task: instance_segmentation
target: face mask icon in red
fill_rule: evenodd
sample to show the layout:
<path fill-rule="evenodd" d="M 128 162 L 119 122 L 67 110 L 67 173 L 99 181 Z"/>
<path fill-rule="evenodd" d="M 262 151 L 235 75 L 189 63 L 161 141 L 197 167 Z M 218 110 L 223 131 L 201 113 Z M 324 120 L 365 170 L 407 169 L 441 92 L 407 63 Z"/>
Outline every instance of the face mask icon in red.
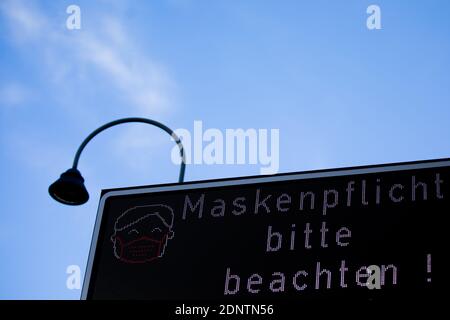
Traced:
<path fill-rule="evenodd" d="M 117 219 L 114 226 L 114 233 L 111 237 L 115 257 L 120 260 L 127 263 L 144 263 L 163 257 L 168 240 L 173 238 L 174 234 L 172 230 L 174 217 L 173 210 L 168 206 L 159 204 L 157 205 L 138 206 L 127 210 L 121 215 Z"/>

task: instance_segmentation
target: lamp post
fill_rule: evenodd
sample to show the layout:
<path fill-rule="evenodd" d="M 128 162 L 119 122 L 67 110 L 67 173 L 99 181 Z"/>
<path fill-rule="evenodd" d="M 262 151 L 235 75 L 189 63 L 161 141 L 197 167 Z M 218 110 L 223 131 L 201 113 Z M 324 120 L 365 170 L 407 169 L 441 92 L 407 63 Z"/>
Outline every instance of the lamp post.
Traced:
<path fill-rule="evenodd" d="M 80 156 L 87 144 L 99 133 L 109 128 L 120 124 L 134 122 L 150 124 L 159 128 L 170 134 L 177 144 L 180 150 L 181 163 L 179 177 L 179 183 L 184 182 L 185 168 L 185 156 L 182 143 L 178 136 L 169 128 L 163 124 L 154 120 L 143 118 L 133 117 L 120 119 L 110 122 L 100 127 L 87 136 L 81 144 L 76 152 L 72 167 L 63 173 L 61 175 L 59 179 L 49 186 L 49 193 L 52 198 L 61 203 L 68 205 L 80 205 L 85 203 L 89 200 L 89 195 L 84 184 L 84 179 L 77 168 Z"/>

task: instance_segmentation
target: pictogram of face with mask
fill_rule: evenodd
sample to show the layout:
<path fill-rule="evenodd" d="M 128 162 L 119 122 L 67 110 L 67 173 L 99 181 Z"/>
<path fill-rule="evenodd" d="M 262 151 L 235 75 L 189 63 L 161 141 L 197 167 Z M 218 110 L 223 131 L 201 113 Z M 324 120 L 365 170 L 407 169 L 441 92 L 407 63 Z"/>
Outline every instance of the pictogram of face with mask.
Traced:
<path fill-rule="evenodd" d="M 121 261 L 127 263 L 144 263 L 152 261 L 163 256 L 165 251 L 168 240 L 174 238 L 174 232 L 172 231 L 174 216 L 172 208 L 166 205 L 157 204 L 155 205 L 138 206 L 127 210 L 116 219 L 114 227 L 114 233 L 111 237 L 115 257 Z"/>

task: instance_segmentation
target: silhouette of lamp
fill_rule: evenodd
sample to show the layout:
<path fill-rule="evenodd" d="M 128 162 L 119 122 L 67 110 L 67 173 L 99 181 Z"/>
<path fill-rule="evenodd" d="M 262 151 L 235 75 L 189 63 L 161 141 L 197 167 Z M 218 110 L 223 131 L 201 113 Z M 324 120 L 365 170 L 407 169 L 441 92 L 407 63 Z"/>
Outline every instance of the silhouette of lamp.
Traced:
<path fill-rule="evenodd" d="M 120 124 L 134 122 L 150 124 L 159 128 L 170 134 L 177 144 L 180 150 L 181 163 L 179 177 L 179 183 L 184 182 L 185 168 L 185 157 L 182 143 L 178 136 L 169 128 L 161 123 L 150 119 L 133 117 L 120 119 L 110 122 L 100 127 L 94 131 L 82 142 L 77 151 L 73 163 L 73 167 L 62 173 L 59 179 L 49 186 L 49 194 L 54 200 L 67 205 L 81 205 L 87 202 L 89 198 L 89 194 L 84 184 L 84 179 L 77 168 L 80 156 L 87 144 L 99 133 L 109 128 Z"/>

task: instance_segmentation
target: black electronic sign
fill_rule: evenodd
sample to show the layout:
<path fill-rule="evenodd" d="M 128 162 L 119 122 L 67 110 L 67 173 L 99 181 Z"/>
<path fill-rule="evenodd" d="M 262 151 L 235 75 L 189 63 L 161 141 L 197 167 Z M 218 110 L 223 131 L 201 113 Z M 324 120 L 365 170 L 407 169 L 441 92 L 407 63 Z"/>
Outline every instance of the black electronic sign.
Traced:
<path fill-rule="evenodd" d="M 334 299 L 351 299 L 358 301 L 393 299 L 409 296 L 433 298 L 448 282 L 446 261 L 449 227 L 445 222 L 450 211 L 450 159 L 436 160 L 251 177 L 119 189 L 104 191 L 100 202 L 82 295 L 86 299 L 210 300 L 257 299 L 273 301 L 302 301 Z"/>

